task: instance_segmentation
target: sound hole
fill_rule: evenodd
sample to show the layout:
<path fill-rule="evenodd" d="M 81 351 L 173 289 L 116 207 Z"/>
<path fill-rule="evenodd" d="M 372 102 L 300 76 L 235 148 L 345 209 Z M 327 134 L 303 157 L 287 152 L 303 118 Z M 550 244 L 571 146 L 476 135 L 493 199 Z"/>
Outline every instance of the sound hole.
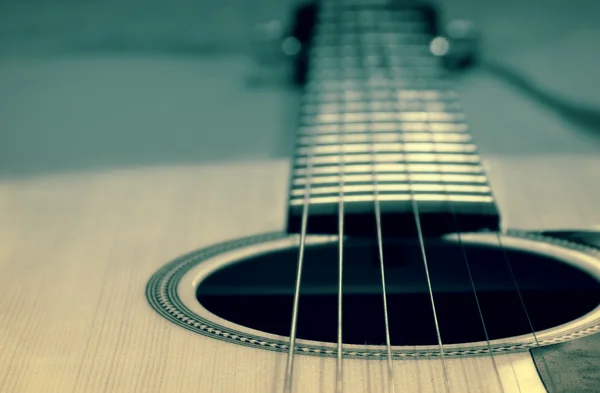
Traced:
<path fill-rule="evenodd" d="M 484 331 L 464 257 L 468 260 L 489 339 L 498 339 L 532 333 L 501 249 L 488 246 L 465 244 L 463 249 L 455 242 L 426 239 L 427 258 L 442 341 L 447 344 L 485 341 Z M 197 289 L 197 299 L 206 309 L 227 320 L 253 329 L 284 336 L 289 335 L 298 253 L 298 249 L 287 249 L 254 257 L 228 266 L 207 277 Z M 594 309 L 600 302 L 600 286 L 598 281 L 583 271 L 554 259 L 522 250 L 506 250 L 510 262 L 533 326 L 538 331 L 557 326 L 577 318 Z M 419 246 L 414 240 L 385 241 L 384 255 L 389 321 L 392 345 L 436 345 L 437 341 L 429 292 Z M 343 342 L 351 344 L 385 344 L 385 333 L 378 249 L 376 243 L 367 239 L 348 239 L 344 248 L 343 301 Z M 338 244 L 308 246 L 305 255 L 299 309 L 297 338 L 336 343 L 337 324 Z"/>

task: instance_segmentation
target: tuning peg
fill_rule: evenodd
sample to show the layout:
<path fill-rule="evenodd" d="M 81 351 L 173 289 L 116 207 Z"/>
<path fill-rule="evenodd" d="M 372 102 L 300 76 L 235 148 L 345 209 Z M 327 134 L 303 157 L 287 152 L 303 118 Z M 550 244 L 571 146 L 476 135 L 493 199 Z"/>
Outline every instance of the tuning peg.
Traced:
<path fill-rule="evenodd" d="M 277 20 L 272 20 L 267 22 L 256 24 L 254 27 L 251 39 L 254 57 L 257 62 L 262 64 L 269 65 L 276 64 L 296 55 L 300 52 L 300 42 L 294 37 L 287 35 L 282 23 Z"/>
<path fill-rule="evenodd" d="M 463 20 L 453 20 L 446 26 L 445 34 L 434 38 L 430 44 L 430 49 L 433 54 L 442 58 L 445 66 L 451 70 L 464 69 L 472 66 L 477 62 L 479 41 L 479 32 L 475 23 L 471 21 Z"/>
<path fill-rule="evenodd" d="M 289 82 L 292 62 L 301 50 L 301 44 L 297 38 L 289 35 L 282 22 L 278 20 L 273 20 L 256 24 L 253 29 L 250 39 L 251 45 L 251 56 L 255 63 L 250 80 L 254 85 L 280 85 Z"/>
<path fill-rule="evenodd" d="M 257 66 L 254 79 L 262 84 L 266 82 L 271 85 L 274 80 L 285 83 L 291 82 L 297 86 L 302 86 L 306 81 L 306 76 L 308 65 L 307 53 L 316 19 L 317 7 L 316 2 L 300 3 L 294 11 L 289 29 L 279 21 L 271 21 L 255 25 L 252 39 L 254 56 Z"/>

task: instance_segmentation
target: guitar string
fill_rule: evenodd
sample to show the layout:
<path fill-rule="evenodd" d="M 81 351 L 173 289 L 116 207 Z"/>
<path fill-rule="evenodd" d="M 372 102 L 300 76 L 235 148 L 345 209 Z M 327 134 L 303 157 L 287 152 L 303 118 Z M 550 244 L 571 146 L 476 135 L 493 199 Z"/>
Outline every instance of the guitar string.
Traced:
<path fill-rule="evenodd" d="M 458 238 L 458 242 L 460 246 L 467 269 L 470 282 L 473 292 L 482 326 L 486 340 L 488 351 L 493 362 L 495 373 L 499 383 L 500 388 L 504 393 L 504 388 L 502 384 L 496 360 L 493 353 L 482 310 L 476 290 L 476 288 L 462 239 L 460 234 L 460 230 L 454 209 L 451 203 L 449 203 L 451 214 Z M 554 380 L 549 370 L 548 365 L 541 347 L 530 316 L 510 262 L 502 241 L 499 232 L 496 232 L 497 239 L 503 254 L 503 258 L 508 269 L 528 324 L 531 331 L 536 346 L 540 352 L 543 364 L 551 386 L 550 393 L 555 391 L 555 385 Z M 521 389 L 517 379 L 517 387 L 520 393 Z M 436 145 L 432 137 L 431 144 Z M 426 109 L 423 113 L 427 113 Z M 425 117 L 428 121 L 428 116 Z M 428 131 L 431 132 L 430 128 Z"/>
<path fill-rule="evenodd" d="M 304 255 L 305 243 L 312 178 L 312 168 L 313 142 L 311 142 L 307 159 L 306 181 L 301 226 L 300 243 L 291 328 L 290 332 L 288 353 L 285 376 L 284 393 L 291 393 L 292 387 L 293 365 L 294 357 L 300 286 Z M 341 309 L 342 299 L 343 223 L 344 213 L 343 190 L 343 176 L 340 175 L 340 197 L 338 210 L 339 220 L 339 274 L 338 297 L 338 337 L 337 385 L 336 392 L 341 393 L 342 381 L 342 328 Z M 375 205 L 378 236 L 378 242 L 382 279 L 385 323 L 386 327 L 386 337 L 388 356 L 389 390 L 394 393 L 393 370 L 391 363 L 391 352 L 385 283 L 381 226 L 381 219 L 374 159 L 372 163 L 375 195 Z M 446 391 L 449 391 L 447 370 L 431 285 L 417 204 L 414 198 L 411 179 L 408 175 L 409 186 L 413 208 L 427 279 L 434 317 L 442 361 L 444 365 L 444 371 Z M 540 347 L 538 340 L 515 277 L 504 249 L 499 234 L 497 234 L 506 261 L 537 346 Z M 492 354 L 488 336 L 478 300 L 477 301 L 478 307 L 490 353 Z M 468 261 L 465 254 L 465 260 L 476 299 L 477 298 L 473 281 L 468 265 Z M 342 152 L 340 163 L 340 173 L 343 174 L 344 162 L 343 156 L 346 152 Z M 372 154 L 375 155 L 374 148 L 373 132 L 371 128 L 372 142 Z M 459 235 L 459 241 L 464 254 L 464 247 Z M 542 357 L 547 370 L 547 364 L 542 352 Z M 552 385 L 554 384 L 549 373 Z M 454 221 L 456 218 L 452 211 Z"/>
<path fill-rule="evenodd" d="M 308 148 L 309 152 L 307 156 L 306 173 L 306 180 L 301 224 L 300 245 L 298 261 L 291 327 L 290 332 L 288 354 L 287 358 L 283 393 L 292 393 L 293 368 L 295 351 L 296 332 L 299 304 L 299 296 L 304 257 L 305 243 L 307 229 L 308 215 L 310 201 L 312 177 L 312 166 L 314 151 L 314 138 L 312 138 Z M 336 379 L 336 393 L 343 393 L 343 364 L 342 359 L 343 355 L 342 338 L 342 286 L 343 264 L 343 248 L 344 208 L 343 185 L 344 161 L 344 155 L 343 148 L 340 143 L 340 148 L 342 151 L 340 162 L 340 198 L 338 206 L 339 222 L 338 220 L 339 261 L 338 298 L 338 317 Z"/>
<path fill-rule="evenodd" d="M 534 340 L 535 346 L 541 354 L 542 363 L 549 378 L 549 382 L 551 389 L 549 389 L 549 393 L 553 393 L 557 391 L 552 373 L 550 373 L 545 356 L 540 344 L 529 313 L 528 311 L 517 280 L 513 270 L 503 243 L 500 232 L 496 232 L 496 236 L 501 249 L 502 250 L 503 258 L 508 269 L 520 302 L 521 306 L 523 310 Z"/>
<path fill-rule="evenodd" d="M 472 273 L 462 238 L 461 238 L 459 225 L 453 208 L 451 208 L 451 213 L 455 227 L 457 228 L 458 242 L 464 259 L 468 274 L 470 283 L 472 289 L 478 312 L 479 317 L 481 321 L 489 354 L 493 363 L 495 375 L 498 381 L 501 391 L 505 392 L 500 375 L 497 361 L 493 353 L 489 336 L 479 299 Z M 517 382 L 517 386 L 519 393 L 521 392 L 520 386 Z M 514 374 L 514 367 L 513 372 Z"/>
<path fill-rule="evenodd" d="M 342 359 L 343 355 L 342 340 L 342 288 L 343 266 L 343 254 L 344 232 L 344 193 L 343 189 L 344 185 L 344 164 L 345 154 L 343 151 L 343 143 L 346 138 L 340 138 L 342 139 L 340 159 L 340 169 L 339 188 L 340 186 L 338 209 L 338 224 L 339 250 L 338 261 L 339 265 L 338 276 L 338 320 L 337 343 L 336 379 L 336 393 L 343 393 L 343 363 Z"/>
<path fill-rule="evenodd" d="M 462 239 L 460 234 L 460 230 L 453 206 L 449 204 L 454 225 L 457 230 L 458 242 L 461 249 L 468 273 L 479 315 L 482 325 L 489 353 L 494 365 L 495 373 L 503 393 L 504 389 L 500 376 L 497 363 L 493 353 L 480 302 L 476 290 L 475 284 Z M 540 351 L 545 369 L 550 381 L 551 389 L 549 393 L 555 391 L 555 385 L 551 374 L 548 370 L 548 366 L 544 355 L 540 348 L 539 341 L 528 312 L 511 265 L 501 239 L 500 233 L 496 232 L 497 239 L 503 254 L 504 259 L 511 276 L 511 277 L 529 326 L 535 341 L 536 346 Z M 511 366 L 517 383 L 517 387 L 520 393 L 521 389 L 513 366 L 511 361 Z"/>
<path fill-rule="evenodd" d="M 412 181 L 410 173 L 410 166 L 405 152 L 404 144 L 400 141 L 400 154 L 404 157 L 404 163 L 407 169 L 407 179 L 413 215 L 417 232 L 419 242 L 419 246 L 425 272 L 430 301 L 432 308 L 434 322 L 436 333 L 437 341 L 441 359 L 444 379 L 444 386 L 446 393 L 450 392 L 449 376 L 439 324 L 432 287 L 423 234 L 420 218 L 418 204 L 415 198 Z M 388 62 L 388 58 L 394 55 L 386 52 L 388 49 L 384 42 L 382 46 L 384 52 L 381 60 L 385 63 L 383 68 L 387 70 L 389 79 L 388 85 L 392 85 L 391 81 L 396 81 L 396 77 L 390 73 L 391 68 Z M 394 96 L 397 106 L 399 106 L 397 91 L 394 87 L 391 94 L 396 93 Z"/>
<path fill-rule="evenodd" d="M 391 344 L 391 339 L 389 325 L 386 283 L 385 277 L 384 258 L 382 236 L 381 213 L 379 199 L 379 195 L 375 155 L 375 142 L 374 131 L 371 119 L 369 119 L 369 127 L 368 127 L 370 139 L 371 161 L 371 169 L 373 181 L 373 195 L 377 236 L 377 241 L 381 280 L 384 318 L 387 359 L 388 389 L 388 393 L 395 393 L 395 379 L 392 359 Z M 362 23 L 357 20 L 357 29 L 362 31 Z M 370 98 L 372 92 L 369 85 L 367 89 Z M 362 44 L 356 46 L 362 52 Z M 361 59 L 365 58 L 364 54 L 360 52 Z M 364 80 L 368 82 L 368 77 Z"/>
<path fill-rule="evenodd" d="M 285 372 L 284 388 L 283 393 L 291 393 L 292 389 L 292 382 L 295 347 L 298 312 L 299 296 L 300 289 L 305 247 L 306 235 L 310 194 L 311 172 L 312 166 L 310 158 L 307 162 L 307 178 L 305 188 L 305 192 L 301 225 L 300 243 L 298 257 L 296 278 L 292 314 L 292 319 L 290 331 L 288 353 Z"/>
<path fill-rule="evenodd" d="M 341 123 L 339 126 L 339 142 L 338 140 L 340 162 L 339 160 L 339 189 L 338 216 L 338 246 L 339 250 L 338 261 L 338 290 L 337 309 L 338 313 L 337 338 L 336 380 L 336 393 L 343 393 L 343 352 L 342 339 L 343 329 L 342 321 L 343 269 L 343 254 L 344 232 L 344 185 L 345 163 L 345 129 Z M 340 89 L 337 96 L 338 104 L 342 105 L 342 94 Z M 339 40 L 340 31 L 336 31 L 336 36 Z M 336 29 L 340 29 L 340 25 L 334 24 Z M 342 54 L 337 53 L 338 57 Z"/>
<path fill-rule="evenodd" d="M 303 205 L 301 221 L 301 228 L 297 267 L 292 314 L 292 318 L 288 346 L 288 353 L 284 377 L 284 382 L 283 393 L 292 393 L 292 387 L 293 372 L 296 336 L 301 279 L 304 259 L 306 238 L 311 189 L 313 164 L 314 146 L 314 138 L 311 138 L 308 147 L 308 154 L 306 157 L 306 161 L 305 183 Z M 305 94 L 301 105 L 304 105 Z"/>
<path fill-rule="evenodd" d="M 464 260 L 473 294 L 486 342 L 487 348 L 493 364 L 495 376 L 502 392 L 505 392 L 499 372 L 497 362 L 492 350 L 490 339 L 477 292 L 475 283 L 470 266 L 467 254 L 464 245 L 454 205 L 448 199 L 447 205 L 450 212 L 457 237 L 459 246 Z M 435 153 L 437 142 L 435 142 L 431 128 L 427 123 L 429 120 L 429 116 L 426 116 L 425 128 L 430 136 L 430 142 Z M 445 77 L 446 73 L 442 70 L 440 77 L 440 87 L 442 92 L 446 90 L 447 83 Z M 441 174 L 441 180 L 445 194 L 447 195 L 446 181 Z M 425 113 L 428 113 L 428 108 L 426 108 L 426 100 L 422 98 L 421 104 Z M 440 161 L 434 153 L 436 165 L 440 168 Z M 420 74 L 419 72 L 419 79 L 423 79 Z M 520 386 L 517 385 L 520 393 Z"/>
<path fill-rule="evenodd" d="M 555 392 L 555 384 L 552 376 L 548 369 L 547 362 L 538 339 L 529 314 L 526 307 L 524 299 L 521 292 L 513 270 L 502 242 L 500 232 L 496 232 L 496 236 L 506 265 L 509 272 L 519 299 L 519 301 L 523 310 L 528 324 L 534 339 L 535 345 L 540 351 L 542 359 L 551 387 L 550 393 Z M 481 306 L 478 298 L 474 281 L 462 239 L 460 235 L 460 230 L 453 206 L 450 203 L 451 209 L 451 213 L 454 225 L 457 230 L 458 241 L 464 258 L 475 299 L 478 311 L 484 332 L 489 353 L 494 363 L 495 372 L 501 388 L 503 392 L 504 390 L 498 369 L 497 363 L 492 351 L 491 344 L 485 323 Z M 511 362 L 511 366 L 517 382 L 517 387 L 520 393 L 522 391 Z"/>

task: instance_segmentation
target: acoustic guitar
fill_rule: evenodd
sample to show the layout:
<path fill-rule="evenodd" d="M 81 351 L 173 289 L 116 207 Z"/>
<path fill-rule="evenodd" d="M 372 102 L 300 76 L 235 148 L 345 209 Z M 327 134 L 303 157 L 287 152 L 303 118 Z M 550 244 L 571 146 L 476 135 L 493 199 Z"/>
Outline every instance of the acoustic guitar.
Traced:
<path fill-rule="evenodd" d="M 295 80 L 302 89 L 293 159 L 273 163 L 257 161 L 200 167 L 182 165 L 146 171 L 139 169 L 16 181 L 0 189 L 0 210 L 3 217 L 0 286 L 0 392 L 130 392 L 285 393 L 320 392 L 591 393 L 600 392 L 600 235 L 592 231 L 523 230 L 504 227 L 497 195 L 526 200 L 528 193 L 501 180 L 493 181 L 482 164 L 456 90 L 446 66 L 453 43 L 442 36 L 436 8 L 421 3 L 353 0 L 324 0 L 298 8 L 289 44 L 295 55 Z M 558 210 L 561 203 L 527 201 L 512 211 L 534 220 L 537 213 Z M 506 159 L 502 168 L 530 187 L 545 179 L 516 174 L 520 167 Z M 542 173 L 567 179 L 572 172 L 567 167 L 562 173 Z"/>

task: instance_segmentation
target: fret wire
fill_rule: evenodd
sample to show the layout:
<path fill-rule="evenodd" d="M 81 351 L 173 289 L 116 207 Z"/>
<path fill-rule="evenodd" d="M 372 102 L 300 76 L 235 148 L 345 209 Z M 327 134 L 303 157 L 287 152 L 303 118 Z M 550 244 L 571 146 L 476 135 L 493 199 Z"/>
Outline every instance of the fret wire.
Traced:
<path fill-rule="evenodd" d="M 367 96 L 368 93 L 350 89 L 345 89 L 342 93 L 336 92 L 322 92 L 316 89 L 307 92 L 303 99 L 310 102 L 311 100 L 320 103 L 329 101 L 329 100 L 333 101 L 333 96 L 340 96 L 340 102 L 371 102 L 372 100 L 376 100 L 372 93 Z M 430 96 L 426 99 L 420 98 L 422 100 L 429 101 L 435 101 L 448 102 L 455 101 L 458 99 L 450 94 L 440 95 L 435 96 Z M 412 94 L 407 96 L 396 95 L 399 101 L 420 99 L 418 94 Z M 381 89 L 378 93 L 385 94 L 385 99 L 388 100 L 395 96 L 389 97 L 387 92 Z"/>
<path fill-rule="evenodd" d="M 420 111 L 416 112 L 370 112 L 335 114 L 323 114 L 316 116 L 302 116 L 302 122 L 307 125 L 315 124 L 317 125 L 344 122 L 348 123 L 357 122 L 365 122 L 369 121 L 378 122 L 401 121 L 408 122 L 423 122 L 425 112 Z M 431 118 L 435 121 L 447 122 L 464 120 L 464 114 L 439 112 L 431 112 Z"/>
<path fill-rule="evenodd" d="M 421 122 L 406 123 L 390 122 L 382 122 L 380 123 L 373 123 L 373 132 L 384 132 L 421 133 L 428 130 L 444 133 L 466 133 L 469 127 L 463 123 L 432 123 L 428 124 Z M 344 128 L 344 132 L 349 132 L 364 133 L 366 130 L 367 123 L 353 123 L 341 124 L 328 124 L 322 125 L 304 126 L 299 129 L 299 134 L 304 135 L 319 135 L 337 133 L 339 128 Z"/>
<path fill-rule="evenodd" d="M 487 184 L 487 180 L 485 176 L 462 175 L 437 173 L 433 174 L 413 174 L 410 175 L 413 181 L 417 183 L 426 182 L 441 182 L 453 184 L 458 184 L 462 183 L 469 184 L 478 184 L 480 183 Z M 360 174 L 358 175 L 342 173 L 335 176 L 315 176 L 310 179 L 313 185 L 322 184 L 337 184 L 339 180 L 342 176 L 345 184 L 360 183 L 371 183 L 373 174 Z M 375 176 L 379 182 L 402 182 L 408 180 L 408 175 L 397 173 L 392 174 L 378 173 Z M 293 181 L 293 186 L 304 185 L 306 181 L 306 177 L 296 177 Z"/>
<path fill-rule="evenodd" d="M 446 186 L 434 184 L 378 184 L 377 189 L 382 192 L 385 191 L 406 191 L 429 192 L 433 191 L 440 192 L 447 190 L 451 192 L 475 194 L 482 193 L 486 194 L 490 192 L 490 186 L 460 185 L 446 185 Z M 372 192 L 374 188 L 369 185 L 346 185 L 344 188 L 344 193 Z M 337 194 L 340 190 L 339 186 L 331 187 L 312 187 L 310 195 L 324 194 Z M 304 189 L 293 189 L 290 195 L 297 196 L 304 195 Z M 375 175 L 372 179 L 374 182 L 379 180 Z"/>
<path fill-rule="evenodd" d="M 396 164 L 383 163 L 379 164 L 375 164 L 376 173 L 396 173 L 407 172 L 411 174 L 426 173 L 436 173 L 437 167 L 431 164 Z M 450 164 L 443 165 L 438 169 L 443 173 L 465 173 L 484 174 L 483 168 L 479 165 L 455 165 Z M 343 173 L 367 173 L 372 165 L 360 164 L 345 165 Z M 311 168 L 314 175 L 337 173 L 337 166 L 319 166 Z M 306 175 L 306 167 L 298 167 L 294 169 L 294 175 Z"/>
<path fill-rule="evenodd" d="M 402 154 L 402 153 L 382 153 L 370 158 L 368 154 L 349 154 L 344 156 L 344 161 L 347 163 L 361 164 L 359 163 L 388 163 L 400 161 L 405 161 L 410 164 L 413 163 L 429 163 L 438 160 L 441 162 L 454 164 L 458 163 L 471 164 L 479 164 L 479 158 L 477 155 L 463 154 L 447 154 L 415 153 Z M 310 161 L 317 166 L 329 164 L 337 162 L 337 156 L 328 156 L 316 155 L 310 157 Z M 309 158 L 305 157 L 299 157 L 294 161 L 296 166 L 306 166 Z"/>
<path fill-rule="evenodd" d="M 405 142 L 397 141 L 393 144 L 387 143 L 374 143 L 371 145 L 363 143 L 356 143 L 331 145 L 323 145 L 301 146 L 296 149 L 297 156 L 304 156 L 311 154 L 317 156 L 337 154 L 341 151 L 345 153 L 366 153 L 371 146 L 376 152 L 381 153 L 409 152 L 413 153 L 435 153 L 439 151 L 446 153 L 475 153 L 476 147 L 472 144 L 442 143 L 440 149 L 435 149 L 432 142 L 427 143 L 411 142 Z"/>
<path fill-rule="evenodd" d="M 371 101 L 353 101 L 338 103 L 307 104 L 302 107 L 302 111 L 307 115 L 325 113 L 333 113 L 337 114 L 344 113 L 360 113 L 368 110 L 383 111 L 399 110 L 411 112 L 419 111 L 444 112 L 456 112 L 461 111 L 460 105 L 456 102 L 431 101 L 423 103 L 416 103 L 410 100 L 401 101 L 395 104 L 388 101 L 380 100 L 375 100 Z"/>
<path fill-rule="evenodd" d="M 456 195 L 434 194 L 406 194 L 383 194 L 379 195 L 379 200 L 387 202 L 397 202 L 401 201 L 408 202 L 415 200 L 421 202 L 440 202 L 449 201 L 457 203 L 482 203 L 487 204 L 494 201 L 493 197 L 485 195 L 480 196 L 468 195 Z M 336 204 L 340 201 L 338 196 L 327 196 L 311 198 L 310 205 L 325 204 Z M 373 202 L 373 195 L 346 195 L 343 202 Z M 290 199 L 290 205 L 295 206 L 303 206 L 303 199 Z"/>
<path fill-rule="evenodd" d="M 426 142 L 432 140 L 436 143 L 458 143 L 462 142 L 466 144 L 471 142 L 471 136 L 467 134 L 451 133 L 435 133 L 431 132 L 425 133 L 418 133 L 398 134 L 398 130 L 394 132 L 373 132 L 372 136 L 377 143 L 386 142 Z M 312 136 L 301 136 L 297 138 L 297 146 L 306 146 L 309 144 L 317 146 L 323 146 L 336 145 L 340 143 L 340 139 L 336 134 L 322 135 L 318 135 Z M 370 135 L 366 133 L 354 133 L 344 137 L 344 145 L 359 143 L 364 143 L 369 139 Z"/>

